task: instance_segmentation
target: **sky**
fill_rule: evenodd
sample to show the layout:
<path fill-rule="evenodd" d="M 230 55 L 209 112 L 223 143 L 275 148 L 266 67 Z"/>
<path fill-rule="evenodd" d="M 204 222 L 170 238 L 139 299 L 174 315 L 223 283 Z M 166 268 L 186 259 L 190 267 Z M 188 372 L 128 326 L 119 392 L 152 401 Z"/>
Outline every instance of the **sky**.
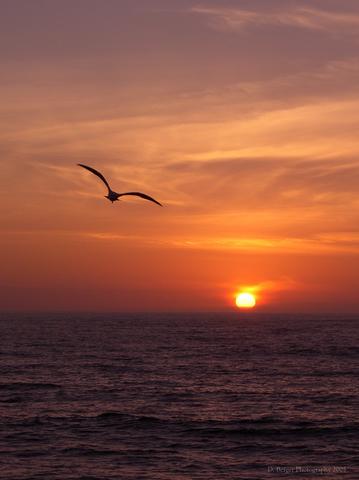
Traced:
<path fill-rule="evenodd" d="M 0 310 L 171 311 L 223 311 L 233 309 L 235 293 L 249 289 L 258 295 L 258 312 L 359 312 L 359 141 L 359 2 L 355 0 L 104 0 L 0 0 L 0 164 Z M 107 192 L 99 180 L 75 164 L 84 163 L 103 171 L 115 191 L 139 190 L 155 197 L 166 206 L 162 208 L 140 199 L 126 198 L 112 205 L 103 197 Z"/>

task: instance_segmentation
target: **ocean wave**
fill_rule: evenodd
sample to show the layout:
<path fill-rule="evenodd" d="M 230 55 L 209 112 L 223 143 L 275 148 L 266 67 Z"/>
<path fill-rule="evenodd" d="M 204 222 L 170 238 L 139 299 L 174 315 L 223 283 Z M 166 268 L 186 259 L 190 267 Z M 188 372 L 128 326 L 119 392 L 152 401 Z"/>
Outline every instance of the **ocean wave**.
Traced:
<path fill-rule="evenodd" d="M 43 383 L 23 382 L 13 382 L 9 383 L 1 383 L 0 386 L 0 390 L 35 390 L 50 390 L 61 389 L 62 387 L 61 385 L 50 383 Z"/>
<path fill-rule="evenodd" d="M 87 447 L 68 447 L 60 450 L 59 453 L 65 455 L 76 456 L 100 456 L 100 457 L 116 455 L 120 454 L 121 452 L 116 450 L 108 449 L 107 450 Z"/>
<path fill-rule="evenodd" d="M 335 324 L 324 319 L 303 321 L 301 316 L 292 319 L 285 316 L 271 320 L 253 318 L 251 322 L 219 316 L 198 318 L 194 316 L 124 318 L 120 316 L 64 316 L 44 317 L 36 329 L 29 320 L 5 321 L 3 339 L 6 355 L 1 357 L 0 400 L 1 429 L 0 444 L 4 459 L 0 467 L 0 477 L 9 480 L 26 480 L 30 478 L 92 479 L 115 478 L 137 479 L 200 478 L 269 478 L 266 464 L 281 464 L 282 460 L 294 465 L 348 465 L 346 479 L 359 478 L 352 469 L 358 462 L 355 447 L 358 428 L 355 405 L 358 382 L 356 355 L 358 351 L 357 326 L 343 318 Z"/>
<path fill-rule="evenodd" d="M 152 416 L 143 416 L 111 411 L 107 411 L 95 416 L 83 416 L 79 415 L 65 416 L 38 416 L 31 418 L 14 420 L 12 423 L 18 427 L 31 427 L 42 426 L 68 428 L 79 428 L 83 426 L 87 429 L 95 427 L 102 428 L 105 424 L 107 428 L 115 428 L 119 427 L 136 430 L 141 430 L 151 428 L 155 431 L 159 429 L 198 436 L 232 437 L 241 436 L 276 436 L 280 437 L 289 435 L 297 437 L 306 436 L 337 435 L 337 434 L 356 435 L 359 428 L 359 423 L 354 423 L 343 425 L 314 422 L 303 420 L 294 420 L 290 422 L 282 422 L 278 419 L 270 416 L 255 419 L 249 418 L 227 421 L 214 420 L 210 421 L 189 420 L 172 418 L 163 418 Z"/>

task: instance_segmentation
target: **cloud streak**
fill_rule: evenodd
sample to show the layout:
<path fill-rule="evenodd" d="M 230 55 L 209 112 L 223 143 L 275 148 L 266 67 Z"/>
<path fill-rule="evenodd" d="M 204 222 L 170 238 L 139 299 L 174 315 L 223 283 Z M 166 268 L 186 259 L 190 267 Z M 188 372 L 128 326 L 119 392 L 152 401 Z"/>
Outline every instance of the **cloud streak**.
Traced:
<path fill-rule="evenodd" d="M 237 8 L 211 8 L 202 6 L 192 7 L 191 12 L 208 18 L 210 26 L 221 30 L 238 31 L 242 31 L 249 28 L 270 26 L 279 27 L 287 27 L 311 30 L 336 32 L 357 34 L 357 29 L 359 25 L 359 14 L 355 12 L 345 12 L 322 10 L 305 6 L 301 7 L 287 5 L 285 7 L 275 11 L 270 11 L 248 10 Z"/>

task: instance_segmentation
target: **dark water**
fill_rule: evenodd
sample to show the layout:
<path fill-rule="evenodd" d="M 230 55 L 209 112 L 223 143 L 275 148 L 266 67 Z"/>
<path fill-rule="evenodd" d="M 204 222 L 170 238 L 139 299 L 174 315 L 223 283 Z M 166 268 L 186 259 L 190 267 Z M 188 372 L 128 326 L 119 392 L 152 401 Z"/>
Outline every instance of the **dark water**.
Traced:
<path fill-rule="evenodd" d="M 8 480 L 37 479 L 207 479 L 332 478 L 359 479 L 358 418 L 359 371 L 358 364 L 358 328 L 355 318 L 342 318 L 286 316 L 190 315 L 16 315 L 2 314 L 0 318 L 1 351 L 0 406 L 0 478 Z"/>

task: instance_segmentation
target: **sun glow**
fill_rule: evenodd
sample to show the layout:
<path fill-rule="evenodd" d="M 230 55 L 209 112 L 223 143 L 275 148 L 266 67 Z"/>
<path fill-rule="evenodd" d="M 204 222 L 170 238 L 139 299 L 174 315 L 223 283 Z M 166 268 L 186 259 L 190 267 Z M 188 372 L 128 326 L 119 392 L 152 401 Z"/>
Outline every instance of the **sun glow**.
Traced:
<path fill-rule="evenodd" d="M 242 308 L 253 308 L 256 304 L 256 300 L 255 296 L 251 293 L 247 292 L 243 292 L 236 295 L 235 304 L 236 302 L 237 307 Z"/>

